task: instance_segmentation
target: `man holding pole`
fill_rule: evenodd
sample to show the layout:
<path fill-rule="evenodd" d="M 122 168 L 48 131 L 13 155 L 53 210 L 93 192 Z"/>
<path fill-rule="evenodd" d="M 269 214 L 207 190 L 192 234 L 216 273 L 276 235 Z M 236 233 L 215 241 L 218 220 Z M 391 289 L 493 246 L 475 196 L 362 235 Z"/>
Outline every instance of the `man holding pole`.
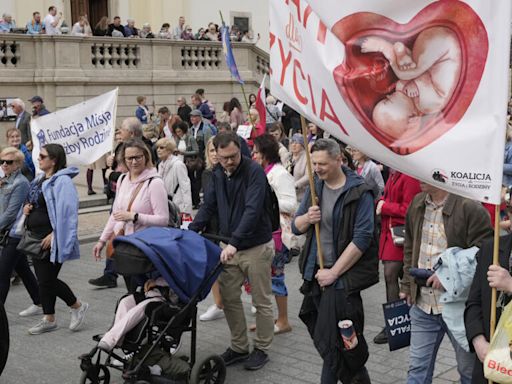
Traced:
<path fill-rule="evenodd" d="M 420 186 L 423 193 L 418 194 L 411 203 L 406 216 L 404 254 L 404 277 L 402 281 L 400 297 L 405 298 L 413 305 L 410 310 L 411 326 L 410 357 L 407 383 L 423 384 L 432 382 L 435 360 L 437 352 L 445 333 L 449 336 L 455 351 L 458 369 L 462 384 L 470 384 L 475 356 L 461 347 L 444 322 L 442 312 L 443 305 L 440 298 L 444 288 L 436 273 L 429 277 L 425 286 L 420 287 L 408 271 L 412 267 L 432 270 L 440 256 L 447 248 L 458 247 L 465 249 L 475 246 L 480 247 L 482 241 L 492 237 L 492 230 L 487 212 L 480 203 L 452 194 L 428 184 L 421 182 Z"/>
<path fill-rule="evenodd" d="M 370 383 L 368 373 L 364 365 L 368 357 L 368 348 L 363 336 L 364 320 L 364 312 L 360 291 L 378 282 L 378 267 L 377 250 L 374 233 L 374 208 L 371 190 L 355 172 L 343 166 L 340 147 L 333 139 L 319 139 L 311 148 L 313 167 L 318 178 L 314 185 L 318 198 L 316 204 L 311 204 L 310 188 L 306 193 L 292 225 L 292 230 L 297 235 L 307 233 L 307 240 L 299 262 L 304 281 L 301 291 L 305 295 L 299 316 L 307 326 L 317 349 L 324 360 L 321 380 L 321 384 L 337 383 L 339 379 L 344 383 Z M 339 336 L 338 321 L 351 320 L 358 343 L 351 348 L 344 347 Z M 314 226 L 320 226 L 319 243 L 317 240 Z M 316 258 L 323 253 L 323 258 Z"/>

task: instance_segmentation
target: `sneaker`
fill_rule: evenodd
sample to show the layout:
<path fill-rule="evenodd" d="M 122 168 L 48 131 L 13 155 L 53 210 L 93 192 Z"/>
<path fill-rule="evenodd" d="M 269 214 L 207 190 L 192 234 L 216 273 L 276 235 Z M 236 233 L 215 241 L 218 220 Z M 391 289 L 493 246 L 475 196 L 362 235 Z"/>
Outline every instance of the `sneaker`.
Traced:
<path fill-rule="evenodd" d="M 374 337 L 373 342 L 376 344 L 384 344 L 388 343 L 388 338 L 385 327 Z"/>
<path fill-rule="evenodd" d="M 82 302 L 80 307 L 76 309 L 71 309 L 70 311 L 71 315 L 71 319 L 69 329 L 73 331 L 76 331 L 82 324 L 85 317 L 85 315 L 89 307 L 89 304 L 85 302 Z"/>
<path fill-rule="evenodd" d="M 219 308 L 215 303 L 208 308 L 206 312 L 199 316 L 200 321 L 210 321 L 218 319 L 225 317 L 223 309 Z"/>
<path fill-rule="evenodd" d="M 102 275 L 101 277 L 94 279 L 89 279 L 88 283 L 95 286 L 103 288 L 113 288 L 117 287 L 117 280 L 106 275 Z"/>
<path fill-rule="evenodd" d="M 37 305 L 33 304 L 28 307 L 28 308 L 24 310 L 19 313 L 19 316 L 24 317 L 43 314 L 43 312 L 42 307 L 41 307 Z"/>
<path fill-rule="evenodd" d="M 46 317 L 43 317 L 41 321 L 33 327 L 28 330 L 29 334 L 34 335 L 36 335 L 56 330 L 58 328 L 57 323 L 56 321 L 51 322 L 46 319 Z"/>
<path fill-rule="evenodd" d="M 243 367 L 247 370 L 257 370 L 263 367 L 269 360 L 267 353 L 257 348 L 254 348 L 254 349 L 249 356 L 246 361 Z"/>
<path fill-rule="evenodd" d="M 221 356 L 221 357 L 224 361 L 225 365 L 228 366 L 245 360 L 249 357 L 249 353 L 240 353 L 236 352 L 230 348 L 228 348 Z"/>

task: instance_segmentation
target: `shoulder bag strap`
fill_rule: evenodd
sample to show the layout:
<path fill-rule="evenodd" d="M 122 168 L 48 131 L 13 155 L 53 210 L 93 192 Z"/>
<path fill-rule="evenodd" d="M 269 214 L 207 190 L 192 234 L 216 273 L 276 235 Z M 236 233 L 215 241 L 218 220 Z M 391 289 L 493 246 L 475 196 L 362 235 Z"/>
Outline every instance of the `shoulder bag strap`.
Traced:
<path fill-rule="evenodd" d="M 139 183 L 136 188 L 132 194 L 132 196 L 129 203 L 128 208 L 127 210 L 130 211 L 133 203 L 136 197 L 142 188 L 144 183 L 144 181 L 143 181 Z"/>

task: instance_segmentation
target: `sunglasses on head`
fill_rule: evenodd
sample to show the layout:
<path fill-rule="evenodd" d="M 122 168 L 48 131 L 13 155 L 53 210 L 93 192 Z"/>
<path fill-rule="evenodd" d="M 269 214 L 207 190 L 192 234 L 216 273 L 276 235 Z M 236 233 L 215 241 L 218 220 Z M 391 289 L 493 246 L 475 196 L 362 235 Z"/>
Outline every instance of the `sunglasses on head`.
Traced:
<path fill-rule="evenodd" d="M 14 160 L 10 160 L 0 159 L 0 165 L 6 164 L 8 165 L 12 165 L 14 162 Z"/>

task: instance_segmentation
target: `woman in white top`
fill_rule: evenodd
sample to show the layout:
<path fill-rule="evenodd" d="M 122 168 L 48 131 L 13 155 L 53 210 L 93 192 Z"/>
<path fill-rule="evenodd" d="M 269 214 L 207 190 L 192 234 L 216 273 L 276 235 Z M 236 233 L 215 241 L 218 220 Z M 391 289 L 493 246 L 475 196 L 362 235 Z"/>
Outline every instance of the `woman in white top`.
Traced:
<path fill-rule="evenodd" d="M 157 154 L 160 160 L 158 167 L 158 174 L 162 177 L 168 195 L 179 208 L 181 212 L 192 214 L 191 185 L 187 169 L 184 163 L 175 155 L 176 147 L 175 143 L 169 139 L 164 138 L 157 141 L 156 145 L 157 149 Z"/>
<path fill-rule="evenodd" d="M 80 18 L 78 22 L 74 24 L 72 28 L 71 35 L 76 36 L 92 36 L 92 31 L 86 16 L 80 16 Z"/>
<path fill-rule="evenodd" d="M 287 297 L 288 293 L 285 283 L 284 265 L 288 259 L 288 250 L 286 246 L 283 242 L 284 238 L 283 236 L 284 232 L 291 231 L 290 226 L 291 220 L 297 208 L 297 200 L 293 178 L 280 162 L 278 142 L 269 134 L 264 134 L 254 139 L 253 159 L 263 167 L 269 183 L 277 198 L 279 206 L 281 228 L 273 233 L 273 237 L 276 251 L 272 263 L 272 290 L 275 296 L 278 312 L 278 317 L 275 322 L 274 333 L 278 334 L 292 331 L 289 323 L 287 311 Z"/>

